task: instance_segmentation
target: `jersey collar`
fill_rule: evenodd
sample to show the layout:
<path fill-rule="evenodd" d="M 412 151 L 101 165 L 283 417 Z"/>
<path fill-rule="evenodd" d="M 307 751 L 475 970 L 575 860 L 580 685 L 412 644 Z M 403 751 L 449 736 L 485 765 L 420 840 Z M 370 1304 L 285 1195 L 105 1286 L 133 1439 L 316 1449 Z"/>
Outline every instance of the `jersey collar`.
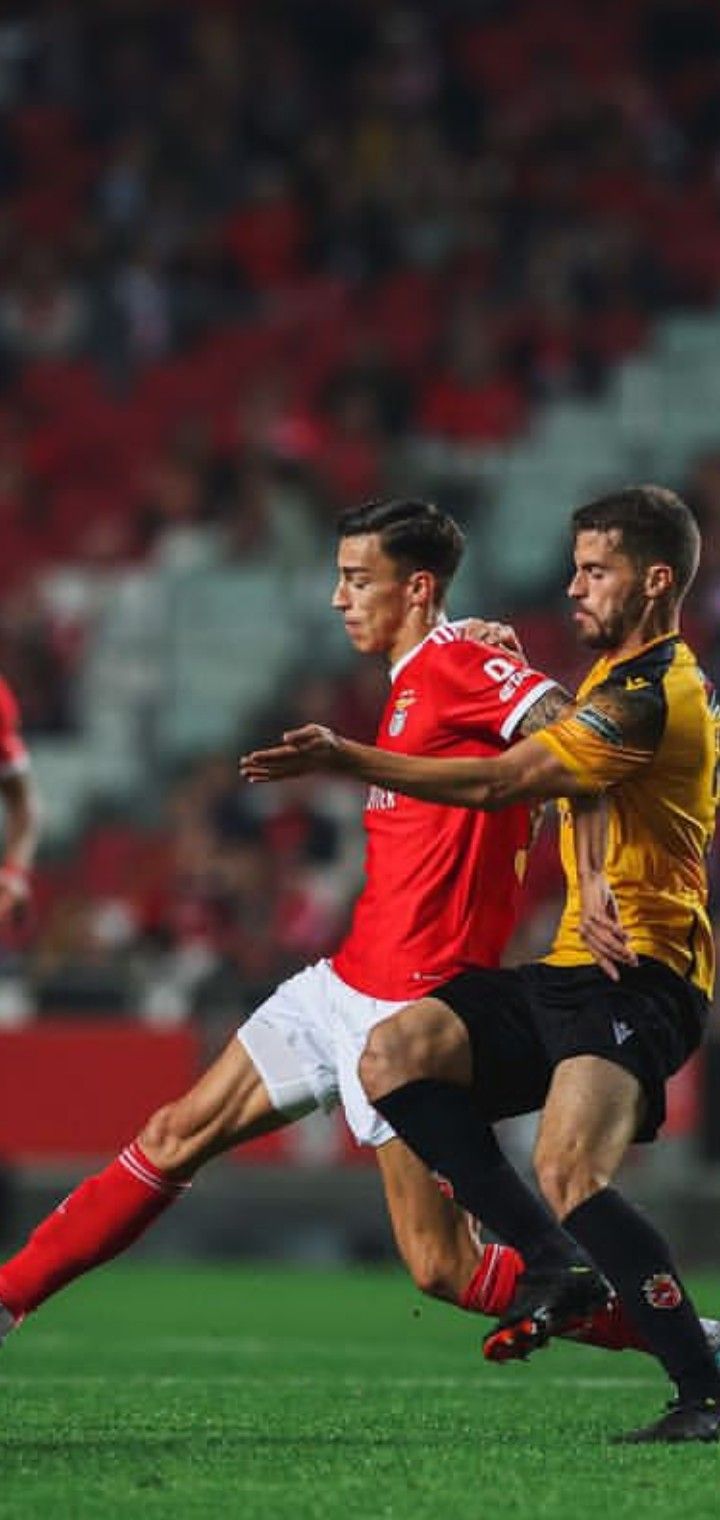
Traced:
<path fill-rule="evenodd" d="M 632 665 L 650 650 L 661 645 L 672 642 L 679 643 L 682 639 L 682 635 L 678 630 L 667 634 L 657 636 L 643 644 L 631 655 L 613 659 L 605 656 L 598 663 L 598 667 L 602 664 L 607 673 L 620 669 L 625 665 Z"/>
<path fill-rule="evenodd" d="M 389 672 L 389 681 L 392 686 L 400 674 L 415 657 L 436 631 L 438 627 L 448 623 L 448 618 L 443 613 L 438 621 L 423 639 L 391 666 Z"/>

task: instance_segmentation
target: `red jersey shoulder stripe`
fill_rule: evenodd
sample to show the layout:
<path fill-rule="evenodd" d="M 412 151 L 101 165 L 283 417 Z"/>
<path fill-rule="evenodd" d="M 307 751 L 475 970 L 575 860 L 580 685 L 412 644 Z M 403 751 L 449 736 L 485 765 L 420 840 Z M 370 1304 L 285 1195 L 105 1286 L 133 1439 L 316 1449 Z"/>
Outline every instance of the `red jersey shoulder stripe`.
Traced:
<path fill-rule="evenodd" d="M 462 630 L 456 625 L 448 623 L 438 625 L 429 636 L 429 642 L 437 644 L 447 644 L 457 641 L 462 638 Z"/>
<path fill-rule="evenodd" d="M 533 684 L 518 700 L 514 705 L 500 728 L 500 732 L 502 739 L 508 742 L 524 716 L 546 692 L 557 686 L 557 682 L 550 678 L 538 678 L 537 673 L 530 671 L 528 677 L 534 676 Z"/>

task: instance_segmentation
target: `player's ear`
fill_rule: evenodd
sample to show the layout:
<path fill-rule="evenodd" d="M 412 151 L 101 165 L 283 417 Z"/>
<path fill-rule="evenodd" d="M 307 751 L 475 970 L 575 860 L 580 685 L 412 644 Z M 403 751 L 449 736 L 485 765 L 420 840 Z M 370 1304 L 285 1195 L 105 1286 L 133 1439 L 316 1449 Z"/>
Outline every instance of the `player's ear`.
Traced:
<path fill-rule="evenodd" d="M 408 584 L 410 595 L 410 602 L 412 606 L 427 607 L 433 605 L 436 599 L 436 587 L 435 578 L 430 571 L 423 570 L 413 571 L 408 580 Z"/>
<path fill-rule="evenodd" d="M 664 597 L 671 593 L 674 585 L 674 573 L 671 566 L 660 563 L 650 565 L 647 569 L 645 579 L 645 589 L 648 596 L 653 599 Z"/>

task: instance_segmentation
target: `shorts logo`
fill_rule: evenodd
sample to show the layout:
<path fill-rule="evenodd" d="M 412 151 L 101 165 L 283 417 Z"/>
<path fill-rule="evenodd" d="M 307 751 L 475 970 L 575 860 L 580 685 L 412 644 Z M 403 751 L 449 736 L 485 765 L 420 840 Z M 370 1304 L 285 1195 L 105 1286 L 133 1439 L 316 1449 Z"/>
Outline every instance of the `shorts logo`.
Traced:
<path fill-rule="evenodd" d="M 655 1309 L 670 1310 L 677 1308 L 682 1302 L 683 1296 L 680 1286 L 670 1273 L 657 1273 L 645 1280 L 642 1286 L 643 1295 L 650 1306 Z"/>
<path fill-rule="evenodd" d="M 632 1028 L 626 1021 L 618 1019 L 613 1019 L 612 1024 L 613 1032 L 616 1044 L 620 1046 L 633 1036 L 634 1032 Z"/>

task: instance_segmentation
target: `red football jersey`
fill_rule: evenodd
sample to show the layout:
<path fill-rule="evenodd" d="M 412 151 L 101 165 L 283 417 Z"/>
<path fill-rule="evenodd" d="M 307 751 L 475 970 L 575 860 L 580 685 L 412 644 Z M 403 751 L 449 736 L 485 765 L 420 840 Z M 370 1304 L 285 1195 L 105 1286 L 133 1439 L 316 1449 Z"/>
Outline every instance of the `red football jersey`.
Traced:
<path fill-rule="evenodd" d="M 29 764 L 29 757 L 19 730 L 20 720 L 18 705 L 10 688 L 2 677 L 0 677 L 0 778 L 25 771 Z"/>
<path fill-rule="evenodd" d="M 379 787 L 369 788 L 364 819 L 367 834 L 366 883 L 355 908 L 351 928 L 332 963 L 338 975 L 354 988 L 378 999 L 415 999 L 469 965 L 496 966 L 514 925 L 530 833 L 529 809 L 523 804 L 488 813 L 418 801 Z M 523 715 L 554 682 L 496 648 L 466 640 L 452 624 L 442 624 L 392 669 L 390 694 L 375 741 L 383 749 L 429 757 L 494 756 L 508 746 Z"/>

